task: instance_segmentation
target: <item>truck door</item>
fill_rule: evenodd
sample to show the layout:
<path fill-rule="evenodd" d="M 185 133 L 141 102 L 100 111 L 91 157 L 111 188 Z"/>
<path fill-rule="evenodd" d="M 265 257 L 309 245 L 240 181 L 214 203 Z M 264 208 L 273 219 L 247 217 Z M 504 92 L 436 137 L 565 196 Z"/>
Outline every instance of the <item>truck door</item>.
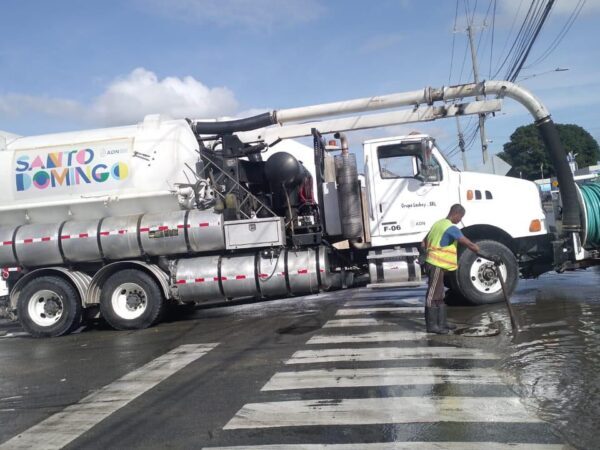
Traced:
<path fill-rule="evenodd" d="M 445 216 L 450 206 L 458 200 L 458 190 L 451 181 L 450 170 L 435 148 L 433 142 L 430 138 L 416 140 L 389 142 L 372 142 L 369 149 L 365 148 L 365 152 L 370 158 L 370 199 L 372 203 L 371 232 L 374 245 L 413 243 L 421 240 L 434 222 Z"/>

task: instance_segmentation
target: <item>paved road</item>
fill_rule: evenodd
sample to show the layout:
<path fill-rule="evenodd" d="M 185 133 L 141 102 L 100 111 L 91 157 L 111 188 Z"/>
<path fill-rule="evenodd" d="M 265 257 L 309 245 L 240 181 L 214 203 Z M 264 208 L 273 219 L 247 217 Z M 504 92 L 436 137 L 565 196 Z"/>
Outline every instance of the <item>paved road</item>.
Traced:
<path fill-rule="evenodd" d="M 17 326 L 4 325 L 6 336 L 0 338 L 0 449 L 27 448 L 214 448 L 321 449 L 326 443 L 328 449 L 504 449 L 545 449 L 564 448 L 551 427 L 526 408 L 510 387 L 512 380 L 498 368 L 503 336 L 480 338 L 431 336 L 423 333 L 422 290 L 384 292 L 354 290 L 309 297 L 194 311 L 187 317 L 134 333 L 91 328 L 63 338 L 39 340 L 23 337 Z M 452 311 L 464 322 L 479 322 L 499 307 Z"/>

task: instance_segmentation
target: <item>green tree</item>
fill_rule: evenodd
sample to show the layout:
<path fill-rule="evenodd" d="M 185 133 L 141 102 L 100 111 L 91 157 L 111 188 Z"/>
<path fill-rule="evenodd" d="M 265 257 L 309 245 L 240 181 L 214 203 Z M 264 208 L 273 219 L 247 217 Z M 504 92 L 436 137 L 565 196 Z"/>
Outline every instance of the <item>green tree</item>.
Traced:
<path fill-rule="evenodd" d="M 539 179 L 541 175 L 541 167 L 543 163 L 544 177 L 555 176 L 554 168 L 547 155 L 543 142 L 535 125 L 531 124 L 517 128 L 510 138 L 510 142 L 504 144 L 504 151 L 497 155 L 514 167 L 509 174 L 518 178 L 522 173 L 522 177 L 531 180 Z M 560 139 L 566 152 L 574 152 L 579 167 L 585 167 L 596 164 L 600 157 L 600 148 L 597 142 L 588 132 L 578 125 L 568 124 L 556 124 Z"/>

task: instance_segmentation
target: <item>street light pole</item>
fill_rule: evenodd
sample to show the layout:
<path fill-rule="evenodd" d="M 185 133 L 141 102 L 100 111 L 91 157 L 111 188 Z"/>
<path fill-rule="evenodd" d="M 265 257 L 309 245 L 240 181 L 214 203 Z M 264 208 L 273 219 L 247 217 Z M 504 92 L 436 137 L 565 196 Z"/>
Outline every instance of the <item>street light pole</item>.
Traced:
<path fill-rule="evenodd" d="M 475 83 L 479 83 L 479 75 L 476 51 L 473 40 L 473 30 L 470 23 L 467 28 L 467 31 L 471 53 L 472 61 L 473 74 Z M 488 160 L 488 142 L 486 137 L 485 126 L 485 114 L 479 114 L 479 128 L 482 151 L 482 155 L 483 163 L 486 164 Z M 482 100 L 484 96 L 477 96 L 476 99 L 478 100 Z"/>

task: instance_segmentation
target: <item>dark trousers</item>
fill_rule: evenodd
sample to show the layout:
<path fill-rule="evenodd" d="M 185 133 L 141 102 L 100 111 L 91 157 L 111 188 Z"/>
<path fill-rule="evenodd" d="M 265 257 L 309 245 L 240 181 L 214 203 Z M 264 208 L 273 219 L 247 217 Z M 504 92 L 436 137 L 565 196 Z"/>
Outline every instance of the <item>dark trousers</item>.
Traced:
<path fill-rule="evenodd" d="M 428 278 L 428 288 L 426 296 L 426 307 L 437 307 L 444 304 L 444 275 L 445 271 L 439 267 L 428 264 L 427 266 Z"/>

